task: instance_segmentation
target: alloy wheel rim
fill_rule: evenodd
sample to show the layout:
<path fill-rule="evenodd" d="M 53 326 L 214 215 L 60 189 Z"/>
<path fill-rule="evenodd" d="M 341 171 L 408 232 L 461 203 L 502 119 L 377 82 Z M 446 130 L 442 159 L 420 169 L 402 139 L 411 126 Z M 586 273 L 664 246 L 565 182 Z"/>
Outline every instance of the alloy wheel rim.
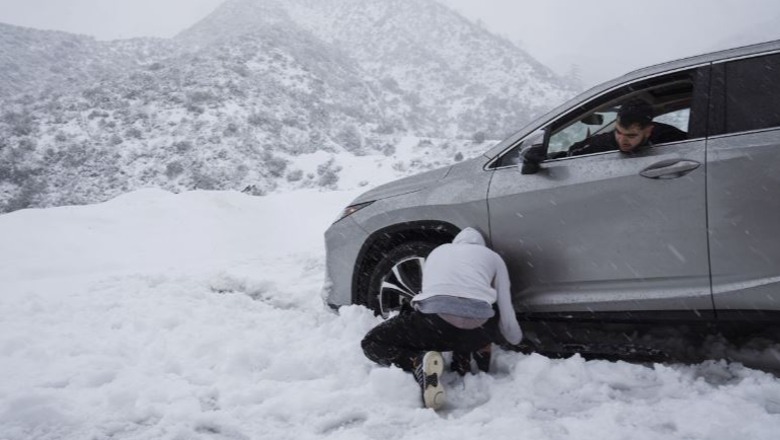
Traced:
<path fill-rule="evenodd" d="M 426 258 L 416 256 L 412 256 L 401 260 L 395 264 L 387 274 L 383 277 L 378 294 L 378 300 L 381 316 L 387 318 L 392 313 L 400 310 L 403 304 L 409 302 L 416 295 L 420 293 L 422 286 L 422 269 Z"/>

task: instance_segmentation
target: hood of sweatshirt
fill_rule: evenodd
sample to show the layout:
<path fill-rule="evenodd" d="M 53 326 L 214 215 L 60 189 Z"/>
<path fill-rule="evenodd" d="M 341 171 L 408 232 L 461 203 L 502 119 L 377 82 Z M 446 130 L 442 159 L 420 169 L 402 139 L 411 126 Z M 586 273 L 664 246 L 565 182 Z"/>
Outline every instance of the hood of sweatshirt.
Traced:
<path fill-rule="evenodd" d="M 475 229 L 470 227 L 465 227 L 461 232 L 457 234 L 452 243 L 457 244 L 475 244 L 485 246 L 485 241 L 481 233 Z"/>

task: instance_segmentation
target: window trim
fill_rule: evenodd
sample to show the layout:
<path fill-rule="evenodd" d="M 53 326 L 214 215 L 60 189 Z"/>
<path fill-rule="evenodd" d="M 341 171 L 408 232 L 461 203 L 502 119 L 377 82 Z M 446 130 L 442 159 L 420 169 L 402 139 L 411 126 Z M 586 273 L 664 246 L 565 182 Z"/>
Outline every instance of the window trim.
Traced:
<path fill-rule="evenodd" d="M 780 56 L 780 50 L 774 50 L 753 54 L 726 58 L 713 62 L 710 79 L 710 91 L 709 116 L 707 125 L 706 136 L 709 139 L 717 139 L 725 136 L 746 134 L 771 130 L 778 130 L 780 126 L 764 127 L 738 131 L 727 131 L 727 123 L 726 118 L 727 104 L 726 100 L 727 88 L 727 78 L 726 67 L 727 63 L 735 62 L 770 56 Z"/>
<path fill-rule="evenodd" d="M 545 130 L 544 142 L 546 146 L 550 136 L 550 127 L 556 122 L 576 112 L 584 106 L 618 90 L 666 76 L 670 76 L 689 71 L 693 73 L 692 79 L 695 91 L 699 80 L 707 81 L 700 86 L 704 93 L 693 93 L 691 101 L 691 109 L 698 98 L 707 101 L 711 104 L 702 107 L 707 114 L 699 121 L 705 126 L 700 128 L 702 134 L 679 142 L 684 142 L 706 138 L 709 131 L 707 126 L 710 119 L 711 109 L 713 76 L 711 68 L 714 62 L 707 61 L 661 72 L 621 83 L 586 98 L 572 105 L 561 112 L 549 118 L 537 127 L 530 131 L 529 135 L 515 141 L 483 166 L 484 170 L 497 170 L 516 166 L 517 164 L 497 166 L 505 156 L 518 147 L 540 130 Z M 547 161 L 569 159 L 570 157 L 552 159 L 545 159 L 543 163 Z M 705 73 L 705 79 L 699 79 L 699 73 Z M 589 157 L 593 155 L 586 155 L 581 157 Z M 689 126 L 689 133 L 692 131 Z"/>
<path fill-rule="evenodd" d="M 767 51 L 743 55 L 730 57 L 731 58 L 724 58 L 716 60 L 711 63 L 713 65 L 724 64 L 730 62 L 759 57 L 766 56 L 772 56 L 770 55 L 780 54 L 780 49 L 776 49 Z"/>
<path fill-rule="evenodd" d="M 711 135 L 706 138 L 709 140 L 714 140 L 731 137 L 739 136 L 743 136 L 755 134 L 760 134 L 765 132 L 780 131 L 780 126 L 775 126 L 773 127 L 766 127 L 762 128 L 736 132 L 722 133 Z"/>

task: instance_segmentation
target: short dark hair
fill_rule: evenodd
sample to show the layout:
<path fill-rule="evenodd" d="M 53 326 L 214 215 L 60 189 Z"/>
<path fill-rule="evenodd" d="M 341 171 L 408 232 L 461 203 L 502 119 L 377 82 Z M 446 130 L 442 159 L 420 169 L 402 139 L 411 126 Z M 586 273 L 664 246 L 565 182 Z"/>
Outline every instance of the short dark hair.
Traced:
<path fill-rule="evenodd" d="M 622 104 L 617 114 L 617 120 L 620 125 L 626 127 L 636 124 L 643 128 L 651 124 L 653 117 L 653 110 L 651 105 L 645 101 L 640 99 L 632 99 Z"/>

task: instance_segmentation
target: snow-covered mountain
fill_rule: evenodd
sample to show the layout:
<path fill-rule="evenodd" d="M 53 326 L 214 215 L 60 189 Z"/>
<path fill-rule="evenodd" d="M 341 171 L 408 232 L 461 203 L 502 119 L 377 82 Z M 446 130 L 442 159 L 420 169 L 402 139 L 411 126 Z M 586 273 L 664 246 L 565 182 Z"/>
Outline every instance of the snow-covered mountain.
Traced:
<path fill-rule="evenodd" d="M 22 208 L 101 201 L 135 188 L 153 186 L 175 191 L 191 189 L 235 189 L 257 194 L 304 187 L 337 187 L 344 167 L 335 160 L 339 152 L 382 159 L 390 166 L 410 172 L 451 162 L 486 148 L 484 139 L 497 139 L 521 127 L 528 119 L 573 94 L 572 88 L 511 43 L 484 30 L 431 0 L 331 0 L 323 1 L 229 0 L 207 17 L 172 39 L 138 39 L 100 43 L 89 37 L 0 25 L 0 105 L 0 213 Z M 420 157 L 401 163 L 393 157 L 397 149 L 406 147 L 419 144 Z"/>
<path fill-rule="evenodd" d="M 29 99 L 55 94 L 76 93 L 106 78 L 116 77 L 145 64 L 170 56 L 176 45 L 169 40 L 146 38 L 109 42 L 100 42 L 91 37 L 56 31 L 42 31 L 0 23 L 0 100 L 11 99 L 19 94 Z"/>
<path fill-rule="evenodd" d="M 398 112 L 416 134 L 440 137 L 457 137 L 483 131 L 495 136 L 506 134 L 533 115 L 549 107 L 549 100 L 560 101 L 569 91 L 568 86 L 548 69 L 506 39 L 493 35 L 435 1 L 399 0 L 229 0 L 213 14 L 180 35 L 176 39 L 202 45 L 230 43 L 258 30 L 258 24 L 283 26 L 310 33 L 354 58 L 363 70 L 363 77 L 380 82 L 379 93 L 384 92 L 384 99 L 377 103 L 387 112 Z"/>

